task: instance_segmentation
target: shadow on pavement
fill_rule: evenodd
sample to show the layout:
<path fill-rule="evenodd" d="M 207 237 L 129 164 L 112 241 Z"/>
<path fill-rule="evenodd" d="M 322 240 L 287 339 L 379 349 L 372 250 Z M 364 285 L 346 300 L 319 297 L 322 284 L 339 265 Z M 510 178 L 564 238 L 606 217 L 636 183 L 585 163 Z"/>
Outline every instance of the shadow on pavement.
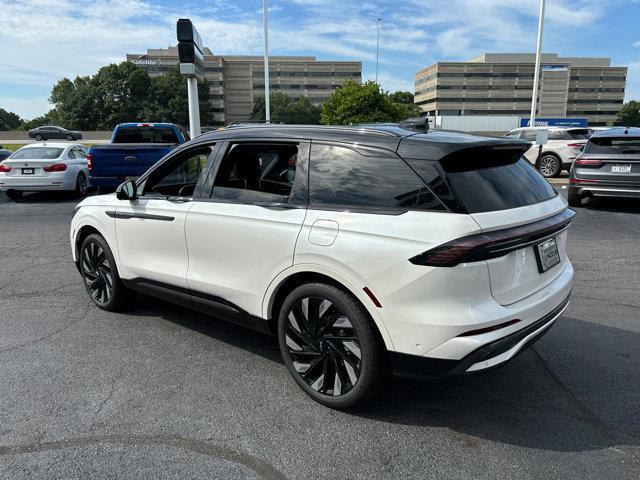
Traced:
<path fill-rule="evenodd" d="M 624 213 L 640 213 L 640 198 L 621 198 L 593 197 L 595 198 L 590 198 L 587 204 L 576 208 L 581 209 L 597 211 L 615 212 Z"/>
<path fill-rule="evenodd" d="M 640 358 L 640 334 L 569 318 L 561 318 L 556 326 L 536 345 L 502 368 L 482 375 L 458 378 L 436 383 L 417 383 L 393 378 L 379 395 L 368 403 L 347 413 L 375 421 L 412 426 L 448 427 L 465 446 L 474 446 L 480 439 L 529 448 L 559 451 L 579 451 L 603 449 L 617 445 L 640 445 L 640 422 L 636 411 L 640 401 L 638 362 Z M 195 313 L 183 308 L 141 295 L 138 301 L 138 315 L 157 315 L 165 320 L 258 355 L 270 361 L 282 363 L 276 339 L 226 322 Z M 556 350 L 571 341 L 570 364 L 560 376 L 555 365 L 549 366 L 542 344 L 550 338 Z M 596 354 L 603 344 L 608 348 L 617 344 L 618 352 L 611 352 L 612 358 L 604 359 Z M 600 395 L 594 409 L 582 399 L 594 396 Z M 282 376 L 287 378 L 288 374 L 283 365 Z M 621 354 L 627 359 L 623 362 L 619 361 Z"/>

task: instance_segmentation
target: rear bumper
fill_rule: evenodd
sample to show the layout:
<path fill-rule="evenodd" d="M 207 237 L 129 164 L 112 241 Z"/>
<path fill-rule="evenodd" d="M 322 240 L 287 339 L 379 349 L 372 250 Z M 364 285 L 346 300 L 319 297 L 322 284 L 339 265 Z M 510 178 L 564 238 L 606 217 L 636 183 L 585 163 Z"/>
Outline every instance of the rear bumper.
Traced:
<path fill-rule="evenodd" d="M 108 177 L 90 176 L 89 178 L 92 186 L 111 187 L 115 188 L 125 181 L 124 178 L 126 177 Z"/>
<path fill-rule="evenodd" d="M 640 187 L 630 187 L 626 186 L 622 187 L 605 186 L 585 185 L 583 186 L 572 186 L 569 188 L 575 189 L 579 195 L 589 194 L 593 196 L 604 197 L 617 197 L 640 198 Z"/>
<path fill-rule="evenodd" d="M 54 174 L 47 176 L 4 176 L 0 178 L 0 191 L 12 190 L 23 191 L 44 191 L 73 190 L 76 188 L 75 181 L 75 177 L 70 176 L 65 173 L 59 176 Z"/>
<path fill-rule="evenodd" d="M 466 375 L 486 371 L 504 364 L 530 346 L 548 331 L 567 306 L 569 302 L 569 296 L 566 296 L 562 303 L 541 318 L 522 329 L 480 347 L 470 353 L 460 360 L 456 360 L 419 356 L 395 352 L 389 352 L 390 363 L 395 376 L 419 380 L 435 380 L 453 376 Z"/>

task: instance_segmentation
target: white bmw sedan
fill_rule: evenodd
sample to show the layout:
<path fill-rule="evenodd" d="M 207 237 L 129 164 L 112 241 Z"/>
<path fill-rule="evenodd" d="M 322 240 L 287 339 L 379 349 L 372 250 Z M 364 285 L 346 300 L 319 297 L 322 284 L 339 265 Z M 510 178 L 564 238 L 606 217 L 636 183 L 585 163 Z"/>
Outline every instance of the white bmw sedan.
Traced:
<path fill-rule="evenodd" d="M 15 200 L 21 197 L 23 192 L 46 191 L 74 191 L 79 196 L 86 195 L 89 184 L 88 179 L 89 175 L 87 163 L 87 154 L 84 146 L 80 144 L 58 143 L 51 142 L 26 145 L 13 153 L 10 157 L 0 163 L 0 191 L 5 191 L 8 197 Z"/>

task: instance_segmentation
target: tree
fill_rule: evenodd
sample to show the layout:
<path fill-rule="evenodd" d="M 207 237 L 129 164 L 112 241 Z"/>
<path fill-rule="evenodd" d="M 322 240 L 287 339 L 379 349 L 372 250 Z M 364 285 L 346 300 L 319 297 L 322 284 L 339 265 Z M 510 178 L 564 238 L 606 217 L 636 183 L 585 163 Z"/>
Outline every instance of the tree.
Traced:
<path fill-rule="evenodd" d="M 4 131 L 9 130 L 14 130 L 18 128 L 24 121 L 16 114 L 0 108 L 0 130 Z"/>
<path fill-rule="evenodd" d="M 379 85 L 371 81 L 361 84 L 348 79 L 342 86 L 334 91 L 323 105 L 321 120 L 323 124 L 345 125 L 365 123 L 388 122 L 398 122 L 412 116 L 419 115 L 418 110 L 415 106 L 394 101 L 390 95 L 382 91 Z"/>
<path fill-rule="evenodd" d="M 136 121 L 169 122 L 184 125 L 188 124 L 188 112 L 187 89 L 185 78 L 180 75 L 178 67 L 172 68 L 167 74 L 151 78 L 146 71 L 130 62 L 104 66 L 93 76 L 76 77 L 74 81 L 64 78 L 54 85 L 49 100 L 55 106 L 46 116 L 49 122 L 73 129 L 86 130 L 111 130 L 119 123 Z M 214 115 L 208 103 L 210 96 L 208 83 L 198 85 L 200 105 L 201 123 L 206 124 L 214 122 Z"/>
<path fill-rule="evenodd" d="M 618 123 L 623 126 L 631 126 L 640 127 L 640 101 L 633 100 L 624 104 L 624 105 L 618 114 Z"/>
<path fill-rule="evenodd" d="M 290 97 L 283 93 L 278 92 L 274 94 L 270 94 L 270 121 L 291 124 L 318 124 L 320 121 L 320 116 L 321 108 L 313 105 L 307 97 L 302 97 L 297 101 L 294 102 Z M 250 119 L 256 121 L 260 121 L 264 122 L 266 117 L 266 110 L 264 96 L 255 97 Z"/>
<path fill-rule="evenodd" d="M 397 103 L 405 104 L 410 105 L 414 105 L 414 94 L 408 91 L 397 91 L 392 93 L 388 93 L 391 100 Z"/>
<path fill-rule="evenodd" d="M 18 131 L 19 130 L 27 131 L 34 128 L 45 125 L 49 125 L 56 122 L 52 121 L 48 112 L 47 114 L 37 117 L 31 120 L 25 121 L 18 127 Z"/>

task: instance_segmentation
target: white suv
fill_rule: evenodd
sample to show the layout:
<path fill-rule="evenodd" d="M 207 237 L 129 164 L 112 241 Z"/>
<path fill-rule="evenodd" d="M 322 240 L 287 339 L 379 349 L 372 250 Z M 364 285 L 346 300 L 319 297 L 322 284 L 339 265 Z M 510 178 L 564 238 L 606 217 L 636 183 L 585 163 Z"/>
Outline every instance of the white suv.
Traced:
<path fill-rule="evenodd" d="M 383 384 L 388 372 L 411 377 L 433 378 L 479 372 L 506 362 L 548 330 L 568 303 L 574 272 L 565 252 L 567 229 L 574 214 L 565 201 L 521 156 L 529 146 L 528 142 L 443 132 L 418 133 L 396 127 L 366 128 L 264 125 L 241 127 L 205 134 L 175 149 L 137 181 L 125 181 L 115 194 L 89 197 L 79 204 L 70 229 L 72 252 L 89 295 L 100 308 L 113 311 L 129 305 L 136 290 L 277 336 L 284 363 L 300 387 L 316 401 L 335 408 L 348 407 L 366 400 Z"/>
<path fill-rule="evenodd" d="M 575 159 L 593 132 L 591 129 L 581 128 L 537 127 L 523 127 L 511 131 L 504 136 L 511 138 L 527 140 L 534 143 L 524 156 L 546 177 L 556 177 L 564 170 L 569 171 Z M 540 151 L 539 146 L 535 144 L 537 131 L 548 130 L 548 141 Z"/>

